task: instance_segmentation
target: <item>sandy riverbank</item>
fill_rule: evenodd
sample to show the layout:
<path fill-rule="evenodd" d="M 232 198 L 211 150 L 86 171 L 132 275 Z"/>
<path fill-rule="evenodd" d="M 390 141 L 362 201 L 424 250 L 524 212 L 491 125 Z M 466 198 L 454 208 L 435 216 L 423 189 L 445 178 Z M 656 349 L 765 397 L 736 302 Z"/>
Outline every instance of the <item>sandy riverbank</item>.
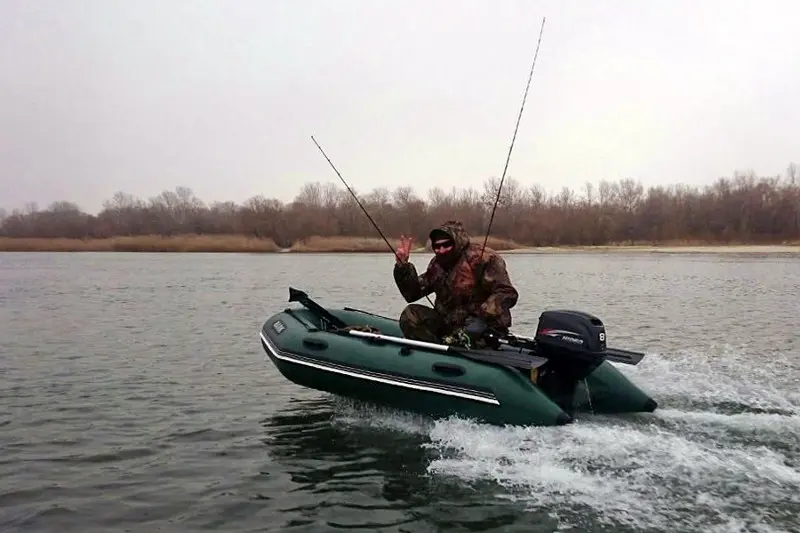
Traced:
<path fill-rule="evenodd" d="M 624 245 L 590 246 L 540 247 L 525 247 L 501 252 L 509 254 L 536 254 L 559 253 L 585 253 L 589 252 L 604 253 L 622 252 L 627 253 L 637 252 L 644 253 L 714 253 L 718 254 L 733 253 L 739 254 L 744 253 L 774 254 L 779 253 L 800 253 L 800 245 L 721 245 L 687 245 L 683 246 L 667 245 Z"/>
<path fill-rule="evenodd" d="M 219 253 L 390 253 L 386 244 L 381 238 L 357 237 L 313 237 L 296 242 L 289 248 L 282 248 L 270 239 L 261 239 L 238 235 L 181 235 L 177 236 L 136 236 L 101 239 L 62 239 L 0 238 L 0 251 L 35 252 L 167 252 L 187 253 L 194 252 Z M 796 242 L 786 244 L 758 245 L 737 244 L 643 245 L 566 246 L 554 247 L 526 247 L 506 240 L 489 238 L 488 245 L 504 254 L 541 254 L 597 252 L 602 253 L 622 252 L 655 253 L 756 253 L 765 254 L 788 253 L 800 253 L 800 243 Z M 430 254 L 430 250 L 418 246 L 412 253 L 417 254 Z M 396 241 L 390 239 L 391 244 L 396 247 Z"/>

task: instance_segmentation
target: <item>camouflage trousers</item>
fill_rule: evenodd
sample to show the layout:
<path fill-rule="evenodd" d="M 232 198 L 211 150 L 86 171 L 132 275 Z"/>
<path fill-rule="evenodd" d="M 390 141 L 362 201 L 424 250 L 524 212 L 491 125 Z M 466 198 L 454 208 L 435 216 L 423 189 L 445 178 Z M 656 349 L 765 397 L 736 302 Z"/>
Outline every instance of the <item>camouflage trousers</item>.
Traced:
<path fill-rule="evenodd" d="M 405 307 L 400 316 L 399 320 L 399 324 L 404 336 L 409 339 L 417 340 L 436 343 L 440 343 L 443 337 L 451 333 L 443 317 L 432 308 L 419 304 L 412 303 Z"/>
<path fill-rule="evenodd" d="M 399 324 L 405 338 L 428 342 L 458 345 L 475 348 L 485 348 L 487 344 L 484 338 L 471 339 L 459 328 L 454 328 L 448 325 L 442 316 L 432 308 L 419 304 L 411 303 L 402 312 L 399 319 Z M 502 333 L 507 332 L 507 328 L 495 327 L 495 331 Z"/>

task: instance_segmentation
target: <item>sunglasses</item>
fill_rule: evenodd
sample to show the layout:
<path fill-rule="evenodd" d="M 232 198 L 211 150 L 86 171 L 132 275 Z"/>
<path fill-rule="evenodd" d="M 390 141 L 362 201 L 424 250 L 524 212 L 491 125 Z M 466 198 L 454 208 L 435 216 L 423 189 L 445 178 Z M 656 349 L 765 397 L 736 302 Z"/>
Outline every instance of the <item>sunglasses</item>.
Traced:
<path fill-rule="evenodd" d="M 453 242 L 448 240 L 447 241 L 443 241 L 435 242 L 432 244 L 432 248 L 434 251 L 439 250 L 445 250 L 450 248 L 453 246 Z"/>

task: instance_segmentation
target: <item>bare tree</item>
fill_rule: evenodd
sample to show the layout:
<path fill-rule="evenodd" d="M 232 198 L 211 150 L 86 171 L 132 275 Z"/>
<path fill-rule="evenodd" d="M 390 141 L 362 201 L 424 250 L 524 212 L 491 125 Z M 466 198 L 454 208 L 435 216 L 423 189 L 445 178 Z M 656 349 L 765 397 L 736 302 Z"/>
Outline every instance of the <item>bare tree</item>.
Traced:
<path fill-rule="evenodd" d="M 752 171 L 736 172 L 730 177 L 722 177 L 702 188 L 677 185 L 644 188 L 640 182 L 629 178 L 615 182 L 585 183 L 582 195 L 565 186 L 550 196 L 540 184 L 524 183 L 506 178 L 491 231 L 492 237 L 532 245 L 689 242 L 783 242 L 800 240 L 800 168 L 792 162 L 783 176 L 760 177 Z M 305 183 L 293 201 L 287 203 L 257 195 L 238 205 L 232 202 L 203 203 L 189 187 L 180 186 L 144 201 L 120 190 L 105 202 L 98 216 L 89 215 L 71 201 L 55 201 L 42 211 L 34 201 L 10 213 L 0 209 L 0 234 L 9 237 L 109 237 L 117 235 L 232 233 L 272 238 L 282 247 L 311 236 L 376 236 L 376 232 L 348 190 L 331 183 Z M 485 181 L 482 189 L 432 187 L 424 201 L 410 186 L 378 187 L 359 199 L 387 236 L 412 235 L 423 242 L 430 228 L 448 219 L 459 219 L 476 238 L 484 236 L 500 180 L 493 178 Z"/>

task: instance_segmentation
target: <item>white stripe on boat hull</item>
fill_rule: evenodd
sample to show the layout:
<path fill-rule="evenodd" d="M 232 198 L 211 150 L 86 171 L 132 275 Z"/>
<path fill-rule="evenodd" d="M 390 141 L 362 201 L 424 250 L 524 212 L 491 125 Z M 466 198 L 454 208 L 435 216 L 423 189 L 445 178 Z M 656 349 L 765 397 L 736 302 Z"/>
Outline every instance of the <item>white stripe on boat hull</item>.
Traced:
<path fill-rule="evenodd" d="M 371 376 L 362 374 L 355 371 L 335 368 L 309 361 L 302 360 L 280 350 L 263 332 L 259 332 L 260 336 L 270 353 L 277 359 L 294 364 L 306 366 L 363 380 L 381 383 L 399 387 L 425 391 L 443 395 L 447 395 L 494 405 L 500 405 L 499 401 L 493 395 L 491 398 L 465 392 L 455 391 L 439 388 L 432 385 L 421 385 L 399 381 L 388 377 Z"/>

